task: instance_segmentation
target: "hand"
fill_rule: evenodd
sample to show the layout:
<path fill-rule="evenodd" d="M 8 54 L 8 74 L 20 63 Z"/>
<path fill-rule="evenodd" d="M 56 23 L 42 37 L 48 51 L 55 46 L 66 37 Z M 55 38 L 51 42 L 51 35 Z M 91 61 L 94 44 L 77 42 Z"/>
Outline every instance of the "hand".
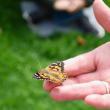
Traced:
<path fill-rule="evenodd" d="M 75 100 L 83 100 L 88 104 L 93 106 L 97 108 L 110 108 L 110 94 L 107 94 L 107 90 L 106 86 L 104 82 L 106 82 L 110 83 L 110 42 L 107 43 L 99 47 L 92 51 L 81 55 L 71 59 L 64 61 L 64 70 L 68 75 L 68 79 L 60 86 L 58 86 L 50 82 L 45 82 L 44 84 L 44 88 L 45 90 L 50 92 L 51 97 L 56 100 L 62 101 Z M 110 87 L 109 88 L 110 90 Z"/>
<path fill-rule="evenodd" d="M 84 7 L 85 7 L 86 3 L 85 0 L 56 0 L 54 5 L 55 9 L 60 10 L 67 10 L 69 12 L 74 12 L 79 10 Z"/>

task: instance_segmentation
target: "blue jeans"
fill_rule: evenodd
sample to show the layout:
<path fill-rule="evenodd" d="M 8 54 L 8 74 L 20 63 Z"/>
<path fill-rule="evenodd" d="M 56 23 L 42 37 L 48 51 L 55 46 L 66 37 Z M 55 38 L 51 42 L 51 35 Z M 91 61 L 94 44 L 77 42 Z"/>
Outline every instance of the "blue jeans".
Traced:
<path fill-rule="evenodd" d="M 63 26 L 69 25 L 76 20 L 82 16 L 83 16 L 83 12 L 81 11 L 74 13 L 70 13 L 58 11 L 54 11 L 56 12 L 53 12 L 52 21 L 58 25 Z"/>

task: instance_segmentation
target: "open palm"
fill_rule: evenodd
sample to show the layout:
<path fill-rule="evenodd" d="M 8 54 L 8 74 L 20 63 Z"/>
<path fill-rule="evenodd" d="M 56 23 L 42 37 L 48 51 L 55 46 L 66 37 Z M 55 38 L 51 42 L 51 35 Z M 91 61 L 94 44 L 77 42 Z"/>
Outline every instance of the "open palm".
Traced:
<path fill-rule="evenodd" d="M 107 93 L 105 85 L 104 81 L 105 82 L 110 82 L 110 60 L 109 62 L 110 56 L 110 42 L 109 42 L 105 44 L 88 53 L 83 54 L 74 58 L 64 61 L 65 65 L 64 67 L 65 71 L 68 75 L 68 79 L 60 86 L 58 86 L 54 84 L 49 82 L 45 82 L 44 85 L 45 90 L 49 91 L 51 96 L 56 100 L 64 101 L 71 100 L 84 100 L 85 102 L 98 108 L 100 107 L 101 108 L 109 108 L 110 106 L 110 94 L 105 94 Z"/>

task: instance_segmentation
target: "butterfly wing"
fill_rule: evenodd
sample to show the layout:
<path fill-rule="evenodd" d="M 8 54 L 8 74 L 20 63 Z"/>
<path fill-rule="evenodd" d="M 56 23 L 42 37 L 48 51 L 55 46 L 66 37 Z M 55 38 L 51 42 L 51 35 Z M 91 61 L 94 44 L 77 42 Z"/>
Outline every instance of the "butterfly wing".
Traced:
<path fill-rule="evenodd" d="M 58 61 L 58 62 L 50 64 L 48 67 L 45 68 L 50 71 L 55 71 L 61 73 L 63 73 L 64 69 L 64 63 L 60 61 Z"/>
<path fill-rule="evenodd" d="M 40 75 L 39 73 L 35 73 L 33 76 L 34 78 L 40 80 L 44 80 Z"/>
<path fill-rule="evenodd" d="M 38 79 L 39 80 L 47 80 L 48 78 L 48 71 L 46 69 L 42 69 L 42 70 L 34 74 L 34 78 Z"/>
<path fill-rule="evenodd" d="M 62 62 L 55 62 L 57 63 L 53 63 L 51 64 L 47 67 L 39 72 L 35 74 L 34 73 L 34 78 L 38 79 L 39 80 L 47 80 L 55 83 L 59 83 L 59 84 L 63 82 L 65 79 L 66 81 L 67 76 L 64 72 L 64 63 Z"/>

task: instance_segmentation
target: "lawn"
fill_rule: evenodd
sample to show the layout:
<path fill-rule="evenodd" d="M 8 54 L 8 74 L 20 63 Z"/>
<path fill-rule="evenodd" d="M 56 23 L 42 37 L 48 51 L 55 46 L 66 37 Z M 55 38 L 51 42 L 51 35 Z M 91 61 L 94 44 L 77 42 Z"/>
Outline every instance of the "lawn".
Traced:
<path fill-rule="evenodd" d="M 70 58 L 82 53 L 86 52 L 108 41 L 110 41 L 110 34 L 106 34 L 106 35 L 103 39 L 99 39 L 93 36 L 81 35 L 81 33 L 58 34 L 54 35 L 54 37 L 52 38 L 44 39 L 40 38 L 32 33 L 28 28 L 26 24 L 22 19 L 19 7 L 19 0 L 13 1 L 15 0 L 8 0 L 6 1 L 0 0 L 0 5 L 1 3 L 0 10 L 0 110 L 89 110 L 95 110 L 95 109 L 85 104 L 81 101 L 61 102 L 56 102 L 51 99 L 48 94 L 43 90 L 42 85 L 42 81 L 38 81 L 32 78 L 33 73 L 49 64 L 50 63 L 58 60 L 62 60 Z M 82 36 L 86 41 L 85 45 L 80 46 L 77 42 L 77 38 L 78 36 Z"/>

